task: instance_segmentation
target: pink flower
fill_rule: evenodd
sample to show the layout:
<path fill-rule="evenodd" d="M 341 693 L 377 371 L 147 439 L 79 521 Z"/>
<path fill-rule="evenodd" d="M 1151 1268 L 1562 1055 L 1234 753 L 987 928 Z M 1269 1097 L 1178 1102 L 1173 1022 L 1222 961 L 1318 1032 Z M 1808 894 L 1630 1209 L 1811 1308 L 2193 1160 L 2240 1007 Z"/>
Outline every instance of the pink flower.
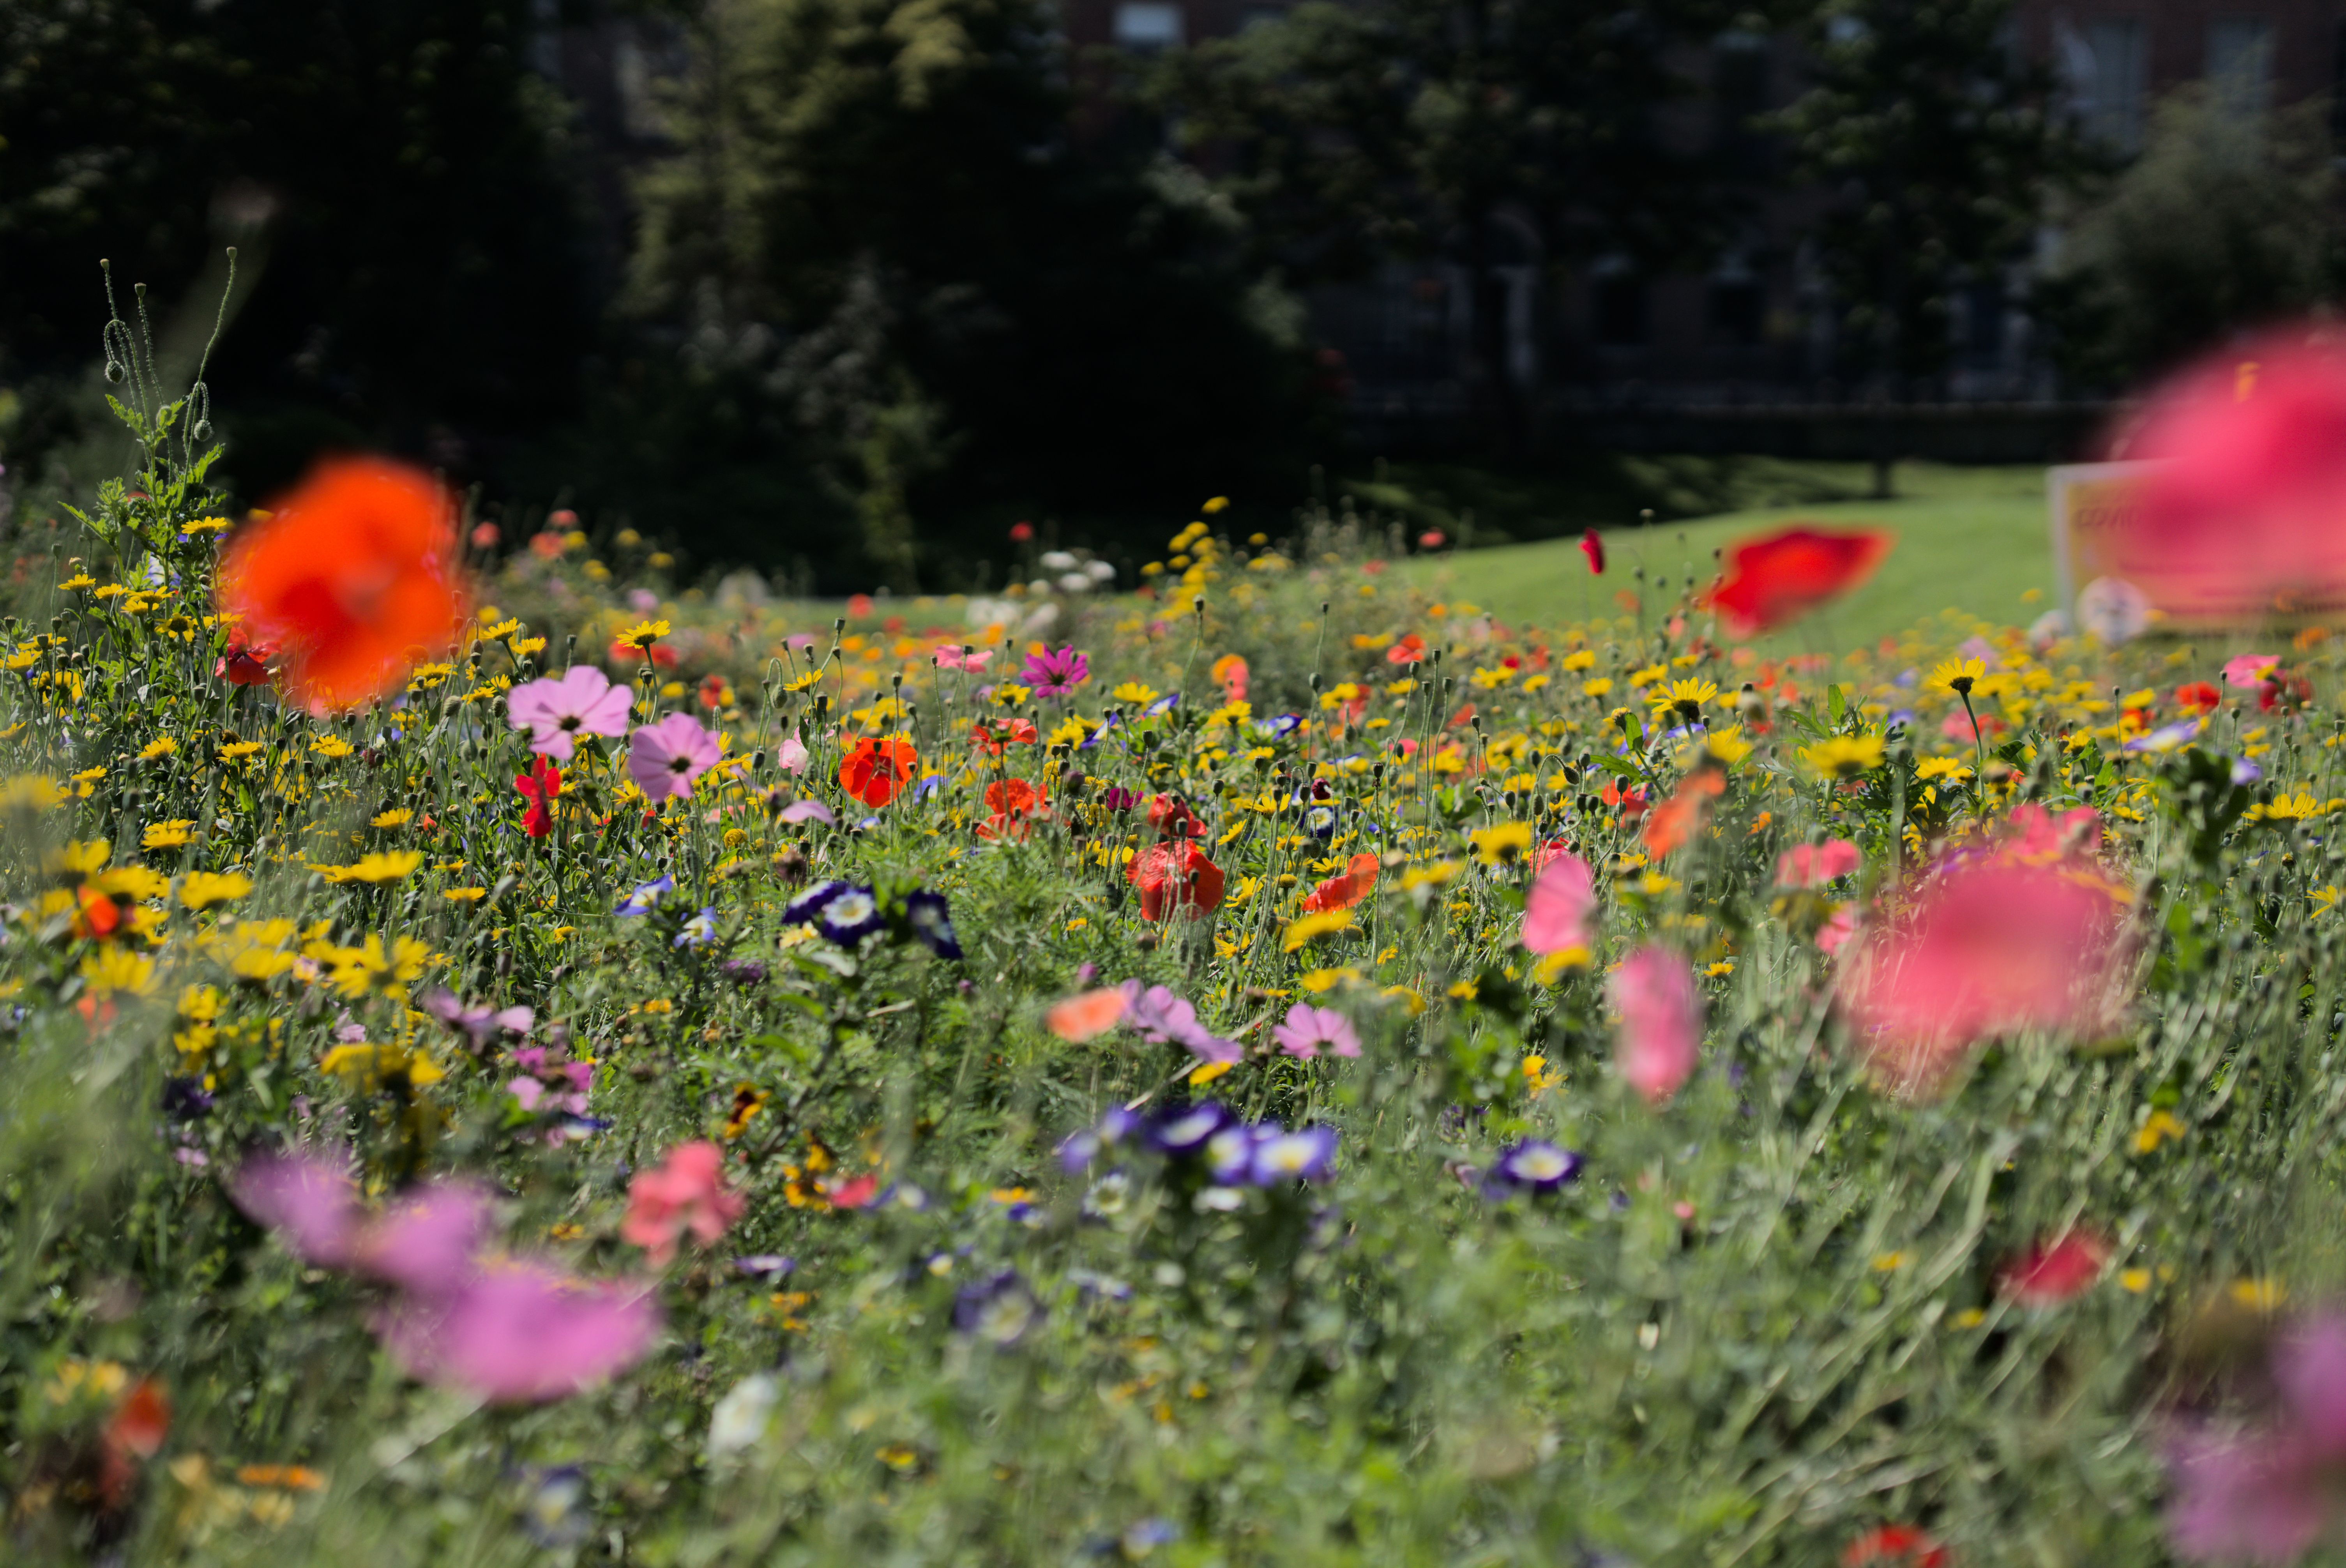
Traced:
<path fill-rule="evenodd" d="M 711 1142 L 697 1141 L 671 1148 L 659 1168 L 637 1174 L 630 1185 L 628 1210 L 621 1225 L 621 1238 L 646 1248 L 654 1266 L 664 1266 L 675 1257 L 678 1242 L 688 1230 L 703 1245 L 715 1241 L 743 1211 L 747 1201 L 723 1186 L 720 1151 Z"/>
<path fill-rule="evenodd" d="M 352 1251 L 351 1267 L 417 1294 L 437 1296 L 452 1291 L 475 1273 L 475 1258 L 490 1237 L 493 1217 L 491 1196 L 485 1189 L 466 1181 L 427 1183 L 396 1200 L 368 1227 Z"/>
<path fill-rule="evenodd" d="M 1691 1074 L 1697 1063 L 1702 1014 L 1690 968 L 1683 958 L 1661 945 L 1647 945 L 1632 953 L 1613 974 L 1608 989 L 1612 1005 L 1621 1017 L 1617 1037 L 1617 1063 L 1623 1076 L 1651 1106 L 1666 1105 Z"/>
<path fill-rule="evenodd" d="M 2222 668 L 2223 677 L 2228 684 L 2237 687 L 2252 688 L 2261 685 L 2268 674 L 2280 663 L 2277 655 L 2242 655 L 2227 662 Z"/>
<path fill-rule="evenodd" d="M 228 1184 L 234 1201 L 254 1221 L 277 1232 L 288 1248 L 306 1262 L 341 1267 L 349 1260 L 359 1236 L 362 1217 L 356 1186 L 340 1166 L 303 1155 L 260 1156 L 246 1162 Z"/>
<path fill-rule="evenodd" d="M 934 662 L 939 669 L 984 670 L 994 656 L 994 650 L 974 650 L 956 644 L 940 644 L 935 650 Z"/>
<path fill-rule="evenodd" d="M 560 677 L 534 680 L 512 690 L 507 701 L 511 728 L 529 730 L 531 750 L 566 762 L 573 755 L 574 738 L 580 733 L 617 736 L 626 732 L 633 693 L 630 686 L 612 684 L 599 668 L 579 664 Z"/>
<path fill-rule="evenodd" d="M 543 1402 L 568 1396 L 630 1367 L 649 1350 L 661 1323 L 658 1308 L 641 1287 L 586 1282 L 536 1261 L 511 1260 L 485 1269 L 458 1290 L 437 1298 L 410 1298 L 390 1311 L 378 1327 L 386 1349 L 409 1374 L 428 1381 L 462 1388 L 502 1404 Z"/>
<path fill-rule="evenodd" d="M 2008 820 L 2008 831 L 1999 849 L 2004 858 L 2029 865 L 2047 865 L 2073 860 L 2090 866 L 2100 845 L 2101 825 L 2097 812 L 2088 807 L 2076 807 L 2056 815 L 2045 808 L 2030 802 L 2014 807 Z"/>
<path fill-rule="evenodd" d="M 719 760 L 721 753 L 715 738 L 688 714 L 673 714 L 658 724 L 637 728 L 631 738 L 627 765 L 628 773 L 648 799 L 655 805 L 670 796 L 690 796 L 694 781 Z"/>
<path fill-rule="evenodd" d="M 1176 1043 L 1206 1064 L 1236 1064 L 1245 1054 L 1238 1043 L 1216 1036 L 1198 1020 L 1194 1005 L 1160 984 L 1144 987 L 1138 980 L 1128 980 L 1120 988 L 1126 1003 L 1126 1019 L 1143 1039 L 1153 1044 Z"/>
<path fill-rule="evenodd" d="M 1832 839 L 1821 845 L 1799 845 L 1779 858 L 1775 879 L 1778 885 L 1794 889 L 1809 889 L 1823 885 L 1858 870 L 1862 862 L 1862 853 L 1854 844 L 1845 840 Z"/>
<path fill-rule="evenodd" d="M 1993 862 L 1958 868 L 1926 884 L 1908 920 L 1883 926 L 1852 958 L 1844 972 L 1843 993 L 1859 1048 L 1875 1070 L 1902 1090 L 1929 1089 L 1954 1068 L 1971 1045 L 1990 1036 L 2033 1029 L 2088 1035 L 2115 1026 L 2122 954 L 2116 939 L 2123 896 L 2088 873 Z"/>
<path fill-rule="evenodd" d="M 1586 860 L 1565 851 L 1551 857 L 1529 889 L 1521 938 L 1526 950 L 1545 955 L 1594 945 L 1588 923 L 1595 908 L 1592 871 Z"/>
<path fill-rule="evenodd" d="M 776 764 L 784 771 L 794 774 L 802 772 L 810 761 L 810 751 L 797 735 L 793 734 L 783 738 L 776 750 Z"/>
<path fill-rule="evenodd" d="M 1038 697 L 1061 697 L 1072 694 L 1076 687 L 1090 679 L 1088 658 L 1070 646 L 1028 657 L 1021 672 L 1021 681 Z"/>
<path fill-rule="evenodd" d="M 1340 1012 L 1299 1003 L 1290 1008 L 1282 1024 L 1274 1027 L 1272 1034 L 1283 1054 L 1307 1060 L 1317 1056 L 1324 1044 L 1331 1056 L 1356 1057 L 1361 1054 L 1361 1044 L 1351 1021 Z"/>
<path fill-rule="evenodd" d="M 1837 907 L 1815 934 L 1814 942 L 1820 951 L 1828 955 L 1837 954 L 1854 934 L 1856 930 L 1856 919 L 1853 905 L 1843 904 Z"/>
<path fill-rule="evenodd" d="M 2324 1475 L 2313 1456 L 2277 1433 L 2192 1431 L 2169 1445 L 2168 1461 L 2174 1489 L 2168 1512 L 2168 1530 L 2177 1554 L 2188 1560 L 2218 1563 L 2288 1563 L 2304 1555 L 2319 1541 L 2330 1511 Z"/>

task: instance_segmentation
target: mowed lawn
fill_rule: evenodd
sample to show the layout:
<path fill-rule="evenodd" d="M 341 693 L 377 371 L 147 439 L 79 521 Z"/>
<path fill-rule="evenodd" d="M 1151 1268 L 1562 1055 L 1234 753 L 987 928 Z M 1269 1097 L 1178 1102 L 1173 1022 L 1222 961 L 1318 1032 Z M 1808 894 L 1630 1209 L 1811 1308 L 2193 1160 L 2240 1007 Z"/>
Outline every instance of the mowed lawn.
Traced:
<path fill-rule="evenodd" d="M 2002 623 L 2027 624 L 2052 605 L 2055 587 L 2043 468 L 1955 468 L 1908 463 L 1898 469 L 1898 498 L 1890 502 L 1847 501 L 1762 509 L 1603 532 L 1609 564 L 1602 578 L 1591 576 L 1576 538 L 1494 547 L 1413 562 L 1406 568 L 1415 582 L 1452 601 L 1472 604 L 1510 624 L 1550 625 L 1622 611 L 1614 596 L 1637 587 L 1636 569 L 1646 570 L 1647 609 L 1674 601 L 1689 575 L 1706 584 L 1717 574 L 1719 553 L 1736 542 L 1795 522 L 1888 529 L 1897 542 L 1870 581 L 1847 597 L 1753 645 L 1767 652 L 1845 652 L 1952 607 Z"/>

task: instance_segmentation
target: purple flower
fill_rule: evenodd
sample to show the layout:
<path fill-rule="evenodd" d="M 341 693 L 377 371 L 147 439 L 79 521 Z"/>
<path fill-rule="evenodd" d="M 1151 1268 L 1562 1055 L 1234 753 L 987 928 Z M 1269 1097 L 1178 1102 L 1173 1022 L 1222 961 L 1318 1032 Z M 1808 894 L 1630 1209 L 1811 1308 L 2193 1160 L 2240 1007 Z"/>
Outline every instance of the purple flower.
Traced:
<path fill-rule="evenodd" d="M 1220 1103 L 1209 1100 L 1161 1114 L 1149 1129 L 1150 1140 L 1162 1153 L 1178 1157 L 1197 1153 L 1235 1118 Z"/>
<path fill-rule="evenodd" d="M 830 808 L 821 800 L 810 798 L 799 800 L 782 809 L 779 814 L 779 820 L 786 823 L 795 824 L 811 820 L 834 827 L 838 819 Z"/>
<path fill-rule="evenodd" d="M 1273 1028 L 1272 1035 L 1283 1054 L 1307 1060 L 1317 1056 L 1324 1045 L 1329 1054 L 1344 1057 L 1359 1057 L 1362 1047 L 1353 1026 L 1344 1013 L 1300 1003 L 1290 1009 L 1283 1023 Z"/>
<path fill-rule="evenodd" d="M 1338 1139 L 1333 1129 L 1320 1125 L 1287 1131 L 1273 1125 L 1256 1128 L 1250 1176 L 1255 1185 L 1266 1186 L 1294 1180 L 1315 1182 L 1326 1179 L 1331 1173 Z"/>
<path fill-rule="evenodd" d="M 1234 1064 L 1243 1057 L 1243 1049 L 1237 1043 L 1214 1035 L 1198 1022 L 1194 1006 L 1161 985 L 1144 988 L 1137 979 L 1124 983 L 1127 1021 L 1149 1044 L 1177 1043 L 1207 1064 Z"/>
<path fill-rule="evenodd" d="M 907 895 L 904 903 L 905 919 L 914 936 L 941 958 L 958 960 L 964 957 L 950 917 L 949 902 L 944 895 L 924 889 Z"/>
<path fill-rule="evenodd" d="M 831 901 L 848 891 L 850 884 L 842 880 L 829 879 L 813 885 L 790 901 L 782 911 L 781 921 L 787 926 L 802 925 L 813 920 Z"/>
<path fill-rule="evenodd" d="M 748 959 L 729 959 L 719 964 L 719 972 L 727 979 L 740 986 L 747 987 L 760 984 L 767 978 L 768 971 L 762 962 Z"/>
<path fill-rule="evenodd" d="M 1003 1269 L 985 1279 L 964 1288 L 956 1296 L 953 1317 L 955 1329 L 998 1347 L 1007 1348 L 1017 1343 L 1041 1321 L 1045 1309 L 1022 1278 L 1015 1269 Z"/>
<path fill-rule="evenodd" d="M 500 1031 L 525 1037 L 534 1023 L 534 1011 L 525 1005 L 495 1010 L 485 1005 L 467 1006 L 446 988 L 436 988 L 423 998 L 423 1010 L 453 1030 L 467 1036 L 475 1054 L 483 1051 Z"/>
<path fill-rule="evenodd" d="M 2169 1465 L 2174 1489 L 2167 1514 L 2169 1538 L 2178 1556 L 2197 1561 L 2288 1563 L 2302 1555 L 2318 1542 L 2328 1512 L 2323 1476 L 2310 1455 L 2279 1434 L 2197 1431 L 2170 1444 Z"/>
<path fill-rule="evenodd" d="M 673 714 L 658 724 L 638 728 L 632 735 L 627 769 L 648 800 L 656 805 L 670 796 L 690 796 L 694 781 L 719 760 L 721 755 L 716 738 L 688 714 Z"/>
<path fill-rule="evenodd" d="M 852 947 L 880 929 L 884 922 L 874 891 L 867 887 L 845 887 L 824 904 L 817 919 L 821 934 L 842 947 Z"/>
<path fill-rule="evenodd" d="M 1040 697 L 1058 697 L 1070 695 L 1076 687 L 1090 679 L 1090 670 L 1086 657 L 1067 645 L 1055 651 L 1028 656 L 1021 673 L 1021 681 Z"/>
<path fill-rule="evenodd" d="M 1233 1123 L 1223 1126 L 1204 1143 L 1204 1159 L 1212 1180 L 1225 1186 L 1243 1185 L 1254 1179 L 1257 1147 L 1269 1137 L 1280 1135 L 1281 1130 L 1276 1124 L 1250 1125 Z"/>
<path fill-rule="evenodd" d="M 1102 793 L 1101 801 L 1106 809 L 1113 813 L 1121 814 L 1130 810 L 1138 804 L 1141 798 L 1138 794 L 1117 786 L 1111 785 Z"/>
<path fill-rule="evenodd" d="M 514 1259 L 484 1272 L 447 1297 L 408 1299 L 386 1318 L 379 1329 L 387 1349 L 411 1374 L 425 1380 L 466 1389 L 490 1400 L 505 1403 L 542 1402 L 566 1397 L 631 1366 L 651 1349 L 661 1321 L 658 1308 L 642 1287 L 589 1283 L 539 1262 Z"/>
<path fill-rule="evenodd" d="M 1514 1191 L 1549 1192 L 1576 1179 L 1585 1164 L 1584 1156 L 1542 1139 L 1526 1139 L 1501 1151 L 1485 1182 L 1485 1195 L 1496 1197 Z"/>
<path fill-rule="evenodd" d="M 673 876 L 664 876 L 637 886 L 615 906 L 614 915 L 622 918 L 638 917 L 650 912 L 665 894 L 673 891 L 675 886 Z"/>
<path fill-rule="evenodd" d="M 1071 1176 L 1085 1172 L 1104 1150 L 1119 1145 L 1142 1129 L 1142 1121 L 1137 1114 L 1119 1106 L 1111 1110 L 1096 1127 L 1071 1134 L 1060 1145 L 1058 1152 L 1063 1169 Z"/>
<path fill-rule="evenodd" d="M 529 748 L 538 754 L 566 761 L 573 756 L 574 736 L 583 733 L 617 737 L 626 732 L 633 693 L 627 685 L 614 686 L 600 670 L 591 666 L 575 666 L 560 677 L 534 680 L 512 690 L 507 702 L 509 722 L 514 728 L 530 730 Z"/>

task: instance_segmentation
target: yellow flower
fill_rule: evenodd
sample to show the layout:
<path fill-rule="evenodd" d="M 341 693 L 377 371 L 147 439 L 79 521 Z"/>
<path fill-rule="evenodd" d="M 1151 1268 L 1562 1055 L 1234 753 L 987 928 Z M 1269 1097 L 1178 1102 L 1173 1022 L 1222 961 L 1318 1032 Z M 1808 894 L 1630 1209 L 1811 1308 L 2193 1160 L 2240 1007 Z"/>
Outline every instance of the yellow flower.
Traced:
<path fill-rule="evenodd" d="M 1157 699 L 1158 693 L 1154 687 L 1137 682 L 1127 681 L 1113 688 L 1110 695 L 1118 701 L 1137 705 L 1145 705 Z"/>
<path fill-rule="evenodd" d="M 658 641 L 669 636 L 671 630 L 669 623 L 664 619 L 648 619 L 619 631 L 614 638 L 614 642 L 647 651 Z"/>
<path fill-rule="evenodd" d="M 1081 746 L 1091 733 L 1091 726 L 1085 720 L 1076 717 L 1071 717 L 1046 737 L 1046 746 L 1073 748 Z"/>
<path fill-rule="evenodd" d="M 2307 820 L 2322 817 L 2346 804 L 2346 799 L 2333 799 L 2326 802 L 2319 801 L 2307 791 L 2300 789 L 2293 794 L 2284 791 L 2277 794 L 2271 801 L 2250 807 L 2246 815 L 2248 820 L 2274 822 Z"/>
<path fill-rule="evenodd" d="M 1515 672 L 1504 667 L 1476 669 L 1470 677 L 1473 685 L 1483 689 L 1494 689 L 1513 680 Z"/>
<path fill-rule="evenodd" d="M 210 1022 L 218 1017 L 222 999 L 217 989 L 207 985 L 190 985 L 183 988 L 176 1009 L 181 1016 L 196 1022 Z"/>
<path fill-rule="evenodd" d="M 1588 968 L 1594 960 L 1589 949 L 1576 946 L 1544 954 L 1533 966 L 1532 976 L 1536 984 L 1553 985 L 1567 969 Z"/>
<path fill-rule="evenodd" d="M 60 848 L 50 851 L 44 857 L 44 869 L 51 874 L 78 880 L 84 880 L 102 870 L 110 859 L 110 842 L 100 839 L 87 841 L 69 841 Z"/>
<path fill-rule="evenodd" d="M 79 971 L 89 995 L 102 997 L 119 992 L 142 994 L 152 989 L 154 983 L 154 965 L 151 960 L 118 946 L 107 945 L 83 961 Z"/>
<path fill-rule="evenodd" d="M 1607 677 L 1597 677 L 1586 682 L 1582 688 L 1584 695 L 1593 699 L 1602 699 L 1613 690 L 1613 682 Z"/>
<path fill-rule="evenodd" d="M 451 901 L 469 903 L 478 901 L 485 896 L 487 889 L 480 887 L 443 889 L 443 898 Z"/>
<path fill-rule="evenodd" d="M 352 1085 L 372 1090 L 385 1077 L 403 1073 L 411 1084 L 420 1087 L 440 1081 L 445 1074 L 423 1053 L 394 1043 L 372 1044 L 362 1042 L 336 1045 L 320 1060 L 321 1070 L 342 1077 Z"/>
<path fill-rule="evenodd" d="M 1414 1017 L 1422 1014 L 1425 1010 L 1426 1003 L 1422 993 L 1411 987 L 1404 985 L 1394 985 L 1384 990 L 1382 994 L 1385 999 L 1400 1003 Z"/>
<path fill-rule="evenodd" d="M 336 885 L 356 881 L 374 884 L 403 879 L 422 865 L 424 858 L 422 850 L 411 850 L 371 852 L 352 865 L 314 865 L 311 868 Z"/>
<path fill-rule="evenodd" d="M 362 947 L 342 947 L 320 940 L 305 946 L 303 953 L 327 968 L 332 983 L 346 999 L 358 1000 L 375 991 L 392 994 L 420 977 L 427 962 L 434 956 L 424 942 L 410 937 L 398 937 L 387 952 L 381 934 L 370 934 Z"/>
<path fill-rule="evenodd" d="M 995 706 L 1015 707 L 1024 703 L 1032 695 L 1029 689 L 1015 683 L 1006 683 L 994 688 L 990 699 Z"/>
<path fill-rule="evenodd" d="M 2313 907 L 2312 912 L 2317 915 L 2329 912 L 2335 908 L 2341 895 L 2339 888 L 2332 883 L 2311 891 L 2310 897 Z"/>
<path fill-rule="evenodd" d="M 1401 889 L 1406 892 L 1422 888 L 1435 889 L 1445 885 L 1456 876 L 1462 868 L 1458 861 L 1444 860 L 1409 866 L 1403 870 L 1400 882 Z"/>
<path fill-rule="evenodd" d="M 129 865 L 99 872 L 89 879 L 89 885 L 97 891 L 117 898 L 138 901 L 161 898 L 168 892 L 169 884 L 167 878 L 147 867 Z"/>
<path fill-rule="evenodd" d="M 1637 689 L 1663 679 L 1667 677 L 1668 669 L 1663 664 L 1653 664 L 1632 672 L 1628 678 L 1632 689 Z"/>
<path fill-rule="evenodd" d="M 1739 725 L 1708 733 L 1703 746 L 1710 756 L 1729 768 L 1739 765 L 1755 750 L 1753 744 L 1744 738 L 1742 727 Z"/>
<path fill-rule="evenodd" d="M 254 754 L 263 748 L 260 743 L 250 741 L 235 741 L 222 745 L 219 749 L 219 756 L 225 760 L 237 760 Z"/>
<path fill-rule="evenodd" d="M 67 797 L 52 778 L 37 774 L 19 774 L 0 782 L 0 812 L 26 813 L 46 810 L 63 802 Z"/>
<path fill-rule="evenodd" d="M 200 910 L 215 904 L 243 897 L 251 891 L 253 884 L 249 877 L 237 873 L 217 873 L 191 871 L 182 879 L 178 892 L 179 903 L 190 910 Z"/>
<path fill-rule="evenodd" d="M 1596 662 L 1596 654 L 1591 650 L 1583 648 L 1567 655 L 1561 662 L 1560 667 L 1567 672 L 1576 672 L 1593 667 Z"/>
<path fill-rule="evenodd" d="M 545 636 L 515 637 L 508 639 L 506 645 L 513 657 L 518 660 L 543 652 L 548 641 Z"/>
<path fill-rule="evenodd" d="M 1931 758 L 1921 760 L 1916 766 L 1917 776 L 1923 779 L 1934 781 L 1943 779 L 1953 783 L 1960 783 L 1972 776 L 1972 770 L 1954 759 L 1947 758 Z"/>
<path fill-rule="evenodd" d="M 189 535 L 197 535 L 224 532 L 231 525 L 229 518 L 219 516 L 213 516 L 192 521 L 184 524 L 181 531 Z"/>
<path fill-rule="evenodd" d="M 330 759 L 339 759 L 351 755 L 354 748 L 349 742 L 337 736 L 322 735 L 312 738 L 309 748 L 313 752 Z"/>
<path fill-rule="evenodd" d="M 158 737 L 147 744 L 138 754 L 138 759 L 143 761 L 151 760 L 176 753 L 178 748 L 176 740 L 168 737 Z"/>
<path fill-rule="evenodd" d="M 148 851 L 183 847 L 192 840 L 193 820 L 168 820 L 150 824 L 144 830 L 141 837 L 141 848 Z"/>
<path fill-rule="evenodd" d="M 1292 953 L 1319 937 L 1352 929 L 1353 925 L 1353 912 L 1348 909 L 1305 914 L 1290 924 L 1283 938 L 1282 952 Z"/>
<path fill-rule="evenodd" d="M 1882 738 L 1871 736 L 1828 738 L 1815 746 L 1802 748 L 1800 755 L 1816 772 L 1829 779 L 1847 779 L 1882 765 L 1884 748 Z"/>
<path fill-rule="evenodd" d="M 1975 657 L 1967 659 L 1952 659 L 1943 661 L 1934 667 L 1930 677 L 1930 685 L 1933 687 L 1961 696 L 1969 694 L 1986 675 L 1984 661 Z"/>
<path fill-rule="evenodd" d="M 75 591 L 97 586 L 96 580 L 86 572 L 78 572 L 72 576 L 57 585 L 60 591 Z"/>
<path fill-rule="evenodd" d="M 376 815 L 371 820 L 371 826 L 376 829 L 386 830 L 406 826 L 413 819 L 413 812 L 410 809 L 399 808 L 386 810 Z"/>
<path fill-rule="evenodd" d="M 1526 822 L 1510 822 L 1470 832 L 1470 836 L 1477 859 L 1486 865 L 1510 864 L 1530 850 L 1533 840 L 1533 828 Z"/>
<path fill-rule="evenodd" d="M 2136 1136 L 2135 1146 L 2137 1153 L 2147 1154 L 2155 1152 L 2167 1141 L 2181 1142 L 2188 1130 L 2182 1122 L 2166 1110 L 2157 1110 L 2147 1118 Z"/>
<path fill-rule="evenodd" d="M 1673 681 L 1666 687 L 1648 694 L 1647 701 L 1657 707 L 1674 708 L 1690 718 L 1698 714 L 1703 706 L 1715 700 L 1719 696 L 1719 688 L 1708 679 L 1694 677 Z"/>
<path fill-rule="evenodd" d="M 1189 1074 L 1187 1082 L 1192 1087 L 1201 1086 L 1211 1082 L 1230 1071 L 1232 1064 L 1226 1062 L 1203 1063 Z"/>

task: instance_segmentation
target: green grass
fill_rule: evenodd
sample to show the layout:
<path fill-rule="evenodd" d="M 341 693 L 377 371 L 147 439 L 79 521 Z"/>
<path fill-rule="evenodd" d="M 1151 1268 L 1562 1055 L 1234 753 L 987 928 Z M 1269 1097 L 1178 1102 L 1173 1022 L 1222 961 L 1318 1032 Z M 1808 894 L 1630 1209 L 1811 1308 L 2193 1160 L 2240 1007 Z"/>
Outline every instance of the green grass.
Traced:
<path fill-rule="evenodd" d="M 1899 469 L 1900 498 L 1888 502 L 1852 500 L 1756 508 L 1679 522 L 1603 531 L 1610 563 L 1603 579 L 1592 578 L 1575 537 L 1462 552 L 1410 565 L 1413 580 L 1511 622 L 1545 625 L 1615 613 L 1613 594 L 1634 587 L 1637 569 L 1667 580 L 1665 592 L 1647 592 L 1649 604 L 1673 597 L 1684 576 L 1708 577 L 1716 569 L 1715 553 L 1741 538 L 1800 519 L 1848 527 L 1879 525 L 1894 531 L 1898 542 L 1872 579 L 1838 604 L 1757 643 L 1764 650 L 1838 651 L 1893 634 L 1950 607 L 2002 621 L 2031 620 L 2049 604 L 2053 583 L 2042 468 L 1957 468 L 1909 464 Z"/>

